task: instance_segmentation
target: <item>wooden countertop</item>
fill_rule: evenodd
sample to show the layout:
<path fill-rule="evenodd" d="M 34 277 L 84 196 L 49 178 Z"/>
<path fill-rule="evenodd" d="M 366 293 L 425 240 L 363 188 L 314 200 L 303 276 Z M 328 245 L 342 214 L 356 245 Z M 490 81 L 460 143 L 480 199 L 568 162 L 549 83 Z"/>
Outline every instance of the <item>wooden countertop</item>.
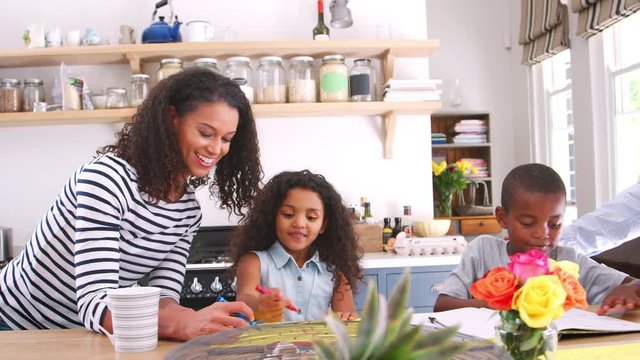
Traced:
<path fill-rule="evenodd" d="M 106 336 L 88 331 L 84 329 L 71 329 L 67 330 L 40 330 L 18 331 L 0 331 L 0 358 L 27 360 L 53 359 L 80 360 L 88 359 L 109 360 L 115 359 L 120 360 L 161 360 L 172 349 L 181 344 L 180 342 L 166 341 L 159 341 L 158 347 L 152 351 L 141 353 L 116 353 L 113 347 Z M 640 333 L 631 333 L 630 334 L 604 335 L 562 339 L 559 344 L 560 349 L 566 349 L 595 346 L 617 345 L 635 343 L 640 343 Z M 621 314 L 619 318 L 640 323 L 640 308 Z"/>

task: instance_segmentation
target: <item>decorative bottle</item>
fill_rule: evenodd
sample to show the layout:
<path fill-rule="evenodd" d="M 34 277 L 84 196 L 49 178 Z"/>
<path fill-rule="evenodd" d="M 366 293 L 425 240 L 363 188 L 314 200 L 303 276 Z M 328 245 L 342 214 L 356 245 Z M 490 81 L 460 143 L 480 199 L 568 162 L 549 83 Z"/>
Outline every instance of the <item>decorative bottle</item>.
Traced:
<path fill-rule="evenodd" d="M 403 219 L 402 221 L 404 225 L 402 226 L 403 230 L 407 235 L 408 237 L 412 237 L 414 233 L 412 217 L 411 210 L 411 206 L 409 205 L 405 205 L 407 206 L 403 206 Z"/>
<path fill-rule="evenodd" d="M 318 20 L 317 24 L 313 30 L 313 40 L 329 40 L 330 36 L 330 29 L 325 25 L 324 20 L 323 0 L 318 0 L 317 2 Z"/>
<path fill-rule="evenodd" d="M 391 227 L 391 218 L 387 217 L 386 216 L 383 220 L 384 224 L 382 231 L 382 240 L 384 245 L 386 245 L 391 237 L 392 237 L 393 230 Z"/>

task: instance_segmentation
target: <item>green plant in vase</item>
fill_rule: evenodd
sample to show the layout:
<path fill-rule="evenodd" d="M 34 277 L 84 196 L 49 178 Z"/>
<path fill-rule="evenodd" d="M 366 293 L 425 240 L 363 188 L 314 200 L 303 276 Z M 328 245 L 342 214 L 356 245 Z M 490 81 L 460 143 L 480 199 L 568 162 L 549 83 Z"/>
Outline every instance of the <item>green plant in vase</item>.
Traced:
<path fill-rule="evenodd" d="M 441 217 L 452 216 L 452 198 L 455 193 L 462 192 L 467 186 L 469 181 L 466 175 L 471 174 L 477 174 L 477 169 L 471 166 L 471 163 L 467 161 L 459 161 L 449 164 L 445 161 L 438 163 L 432 160 L 433 185 L 434 191 L 437 197 L 436 216 Z"/>
<path fill-rule="evenodd" d="M 335 346 L 318 339 L 314 344 L 314 349 L 320 359 L 331 360 L 356 360 L 395 359 L 399 360 L 410 359 L 450 359 L 467 349 L 467 344 L 452 340 L 458 329 L 456 326 L 424 334 L 420 326 L 412 326 L 410 323 L 413 312 L 413 308 L 407 308 L 407 304 L 409 292 L 409 274 L 406 270 L 388 302 L 384 297 L 379 295 L 375 283 L 370 283 L 366 303 L 363 311 L 356 338 L 352 340 L 345 325 L 331 313 L 325 317 L 325 321 L 334 334 L 336 339 Z"/>

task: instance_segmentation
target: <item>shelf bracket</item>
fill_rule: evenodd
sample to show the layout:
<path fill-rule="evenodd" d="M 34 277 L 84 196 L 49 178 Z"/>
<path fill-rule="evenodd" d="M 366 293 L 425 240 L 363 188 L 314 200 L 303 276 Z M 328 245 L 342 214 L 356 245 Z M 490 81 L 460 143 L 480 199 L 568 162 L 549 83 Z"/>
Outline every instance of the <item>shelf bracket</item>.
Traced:
<path fill-rule="evenodd" d="M 141 69 L 141 65 L 140 56 L 137 54 L 132 53 L 128 53 L 127 52 L 126 57 L 129 61 L 131 69 L 131 73 L 134 74 L 138 74 L 142 73 Z"/>
<path fill-rule="evenodd" d="M 393 149 L 395 134 L 397 119 L 396 112 L 392 111 L 383 114 L 384 148 L 384 159 L 391 159 L 393 156 Z"/>
<path fill-rule="evenodd" d="M 383 85 L 387 83 L 389 79 L 393 77 L 395 61 L 396 56 L 391 49 L 386 49 L 382 56 L 382 65 L 383 81 Z"/>

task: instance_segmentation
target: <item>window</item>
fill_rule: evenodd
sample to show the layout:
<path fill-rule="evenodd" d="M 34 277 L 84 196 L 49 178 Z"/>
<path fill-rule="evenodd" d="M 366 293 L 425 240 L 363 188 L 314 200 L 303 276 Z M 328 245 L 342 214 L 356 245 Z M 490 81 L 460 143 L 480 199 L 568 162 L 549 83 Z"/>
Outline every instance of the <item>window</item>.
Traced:
<path fill-rule="evenodd" d="M 603 34 L 603 40 L 605 52 L 605 64 L 613 93 L 611 98 L 615 100 L 615 112 L 612 116 L 612 141 L 614 152 L 610 161 L 614 164 L 613 178 L 616 194 L 637 182 L 640 175 L 640 50 L 637 37 L 640 32 L 640 13 L 637 13 L 623 20 L 606 30 Z"/>

